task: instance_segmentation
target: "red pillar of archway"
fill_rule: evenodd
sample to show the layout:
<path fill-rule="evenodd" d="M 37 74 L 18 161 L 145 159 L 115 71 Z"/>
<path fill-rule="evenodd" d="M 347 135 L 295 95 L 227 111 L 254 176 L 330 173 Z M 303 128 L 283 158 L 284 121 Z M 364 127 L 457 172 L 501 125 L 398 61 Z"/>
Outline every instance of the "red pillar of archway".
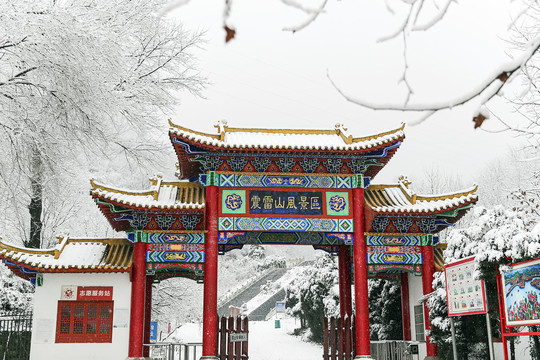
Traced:
<path fill-rule="evenodd" d="M 152 276 L 146 275 L 146 286 L 145 303 L 144 326 L 144 336 L 143 338 L 144 344 L 149 344 L 150 342 L 151 313 L 152 307 Z M 143 356 L 148 357 L 150 352 L 150 347 L 144 347 L 143 352 Z"/>
<path fill-rule="evenodd" d="M 353 255 L 354 263 L 355 297 L 356 325 L 356 354 L 355 358 L 371 359 L 370 350 L 369 325 L 369 313 L 367 273 L 367 247 L 365 235 L 365 231 L 364 208 L 365 204 L 363 187 L 353 189 L 353 201 L 354 233 Z"/>
<path fill-rule="evenodd" d="M 218 333 L 217 300 L 217 282 L 218 270 L 217 266 L 218 258 L 218 190 L 216 186 L 210 185 L 206 185 L 206 229 L 205 252 L 204 287 L 203 322 L 203 340 L 202 359 L 217 359 L 218 343 L 217 345 Z"/>
<path fill-rule="evenodd" d="M 128 353 L 128 357 L 142 357 L 143 351 L 144 314 L 145 310 L 146 264 L 146 243 L 142 242 L 133 242 L 133 259 L 131 273 L 132 286 L 131 291 L 130 329 L 130 337 Z"/>
<path fill-rule="evenodd" d="M 405 341 L 411 341 L 411 325 L 410 320 L 411 322 L 410 315 L 409 293 L 408 274 L 403 272 L 401 275 L 401 297 L 402 317 L 403 339 Z"/>
<path fill-rule="evenodd" d="M 422 278 L 423 294 L 426 295 L 433 292 L 432 281 L 433 283 L 434 269 L 434 260 L 433 247 L 428 245 L 422 247 L 423 261 L 422 274 Z M 432 344 L 428 336 L 426 336 L 427 359 L 431 358 L 436 359 L 438 351 L 436 345 Z M 429 316 L 429 310 L 426 304 L 424 304 L 424 308 L 425 330 L 430 330 L 431 326 Z"/>
<path fill-rule="evenodd" d="M 338 252 L 339 282 L 340 308 L 340 314 L 343 319 L 347 316 L 351 316 L 352 314 L 351 283 L 351 279 L 350 258 L 349 247 L 346 245 L 340 245 Z"/>

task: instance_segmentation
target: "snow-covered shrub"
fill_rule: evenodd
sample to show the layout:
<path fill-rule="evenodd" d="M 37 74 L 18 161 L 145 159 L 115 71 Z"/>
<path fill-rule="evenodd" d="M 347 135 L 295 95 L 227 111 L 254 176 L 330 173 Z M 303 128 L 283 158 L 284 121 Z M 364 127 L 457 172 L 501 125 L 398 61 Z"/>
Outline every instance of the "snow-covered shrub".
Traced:
<path fill-rule="evenodd" d="M 317 256 L 313 265 L 306 267 L 297 273 L 297 277 L 290 283 L 286 289 L 286 306 L 290 314 L 299 318 L 304 321 L 311 332 L 311 340 L 317 342 L 322 342 L 323 330 L 323 316 L 339 316 L 339 296 L 338 267 L 333 257 L 325 253 Z"/>
<path fill-rule="evenodd" d="M 496 278 L 498 265 L 505 265 L 534 258 L 540 256 L 540 223 L 525 212 L 508 210 L 501 206 L 490 209 L 478 206 L 473 211 L 473 221 L 471 225 L 465 228 L 451 231 L 447 239 L 448 246 L 444 254 L 446 264 L 474 255 L 478 265 L 473 276 L 485 280 L 489 308 L 489 312 L 494 336 L 498 336 L 500 331 Z M 433 283 L 434 291 L 427 299 L 432 327 L 430 332 L 431 340 L 439 347 L 439 355 L 442 359 L 451 357 L 451 340 L 449 320 L 447 316 L 447 310 L 444 274 L 437 274 Z M 460 354 L 478 353 L 484 351 L 480 357 L 487 356 L 485 346 L 476 344 L 486 337 L 485 317 L 481 316 L 468 315 L 454 318 L 458 345 Z"/>
<path fill-rule="evenodd" d="M 369 307 L 370 329 L 370 340 L 398 340 L 402 339 L 401 298 L 401 290 L 399 282 L 380 279 L 368 279 Z"/>
<path fill-rule="evenodd" d="M 262 262 L 258 263 L 256 267 L 257 271 L 262 271 L 271 268 L 285 268 L 286 266 L 286 262 L 285 258 L 281 256 L 271 255 L 269 256 L 262 258 Z"/>
<path fill-rule="evenodd" d="M 33 286 L 29 282 L 18 277 L 11 272 L 4 264 L 0 263 L 0 311 L 14 311 L 31 310 L 31 302 L 34 290 Z"/>

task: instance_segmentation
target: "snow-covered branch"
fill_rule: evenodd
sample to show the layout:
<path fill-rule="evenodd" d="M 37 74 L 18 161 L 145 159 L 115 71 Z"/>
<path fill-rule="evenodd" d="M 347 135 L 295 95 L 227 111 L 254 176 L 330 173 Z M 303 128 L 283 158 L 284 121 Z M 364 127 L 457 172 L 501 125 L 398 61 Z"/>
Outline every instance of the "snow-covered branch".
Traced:
<path fill-rule="evenodd" d="M 307 27 L 317 19 L 320 14 L 324 13 L 328 0 L 323 0 L 321 4 L 315 9 L 306 7 L 300 3 L 296 1 L 288 0 L 280 0 L 285 4 L 289 6 L 300 10 L 304 12 L 308 15 L 306 19 L 301 23 L 297 25 L 285 27 L 282 29 L 285 31 L 297 32 Z"/>
<path fill-rule="evenodd" d="M 361 98 L 348 93 L 339 86 L 329 73 L 327 75 L 331 83 L 338 92 L 348 101 L 367 108 L 375 110 L 385 110 L 411 112 L 422 112 L 431 113 L 452 108 L 469 102 L 474 99 L 479 98 L 482 105 L 500 93 L 503 87 L 514 78 L 515 74 L 527 64 L 540 47 L 540 36 L 530 42 L 521 56 L 499 68 L 494 70 L 486 79 L 478 84 L 467 92 L 452 98 L 442 101 L 422 103 L 410 103 L 407 96 L 405 103 L 398 103 L 376 102 Z"/>

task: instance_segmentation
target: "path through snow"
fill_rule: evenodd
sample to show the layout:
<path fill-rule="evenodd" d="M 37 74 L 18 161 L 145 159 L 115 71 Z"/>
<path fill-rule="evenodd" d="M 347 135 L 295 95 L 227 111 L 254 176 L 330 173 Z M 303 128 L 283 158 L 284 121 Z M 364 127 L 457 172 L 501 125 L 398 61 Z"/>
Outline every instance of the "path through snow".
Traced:
<path fill-rule="evenodd" d="M 267 321 L 251 321 L 249 324 L 249 360 L 317 360 L 322 358 L 322 346 L 312 343 L 302 341 L 300 337 L 289 335 L 298 325 L 298 320 L 288 317 L 286 317 L 280 320 L 281 324 L 281 328 L 275 329 L 275 319 Z M 182 342 L 200 342 L 202 338 L 202 327 L 197 324 L 186 324 L 178 329 L 176 333 L 176 338 Z"/>

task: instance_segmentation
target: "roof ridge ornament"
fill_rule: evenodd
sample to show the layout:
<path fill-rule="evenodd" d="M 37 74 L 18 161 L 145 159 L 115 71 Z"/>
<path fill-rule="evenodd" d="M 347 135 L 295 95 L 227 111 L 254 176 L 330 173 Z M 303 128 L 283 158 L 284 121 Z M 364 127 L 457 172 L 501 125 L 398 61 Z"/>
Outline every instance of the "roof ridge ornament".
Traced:
<path fill-rule="evenodd" d="M 335 126 L 336 132 L 342 137 L 346 144 L 352 144 L 353 137 L 351 133 L 349 131 L 347 127 L 346 129 L 343 123 L 336 123 Z"/>
<path fill-rule="evenodd" d="M 220 136 L 220 140 L 223 141 L 224 141 L 225 137 L 225 133 L 227 132 L 228 128 L 228 121 L 224 119 L 222 120 L 218 120 L 215 126 L 214 124 L 214 127 L 216 127 Z"/>

